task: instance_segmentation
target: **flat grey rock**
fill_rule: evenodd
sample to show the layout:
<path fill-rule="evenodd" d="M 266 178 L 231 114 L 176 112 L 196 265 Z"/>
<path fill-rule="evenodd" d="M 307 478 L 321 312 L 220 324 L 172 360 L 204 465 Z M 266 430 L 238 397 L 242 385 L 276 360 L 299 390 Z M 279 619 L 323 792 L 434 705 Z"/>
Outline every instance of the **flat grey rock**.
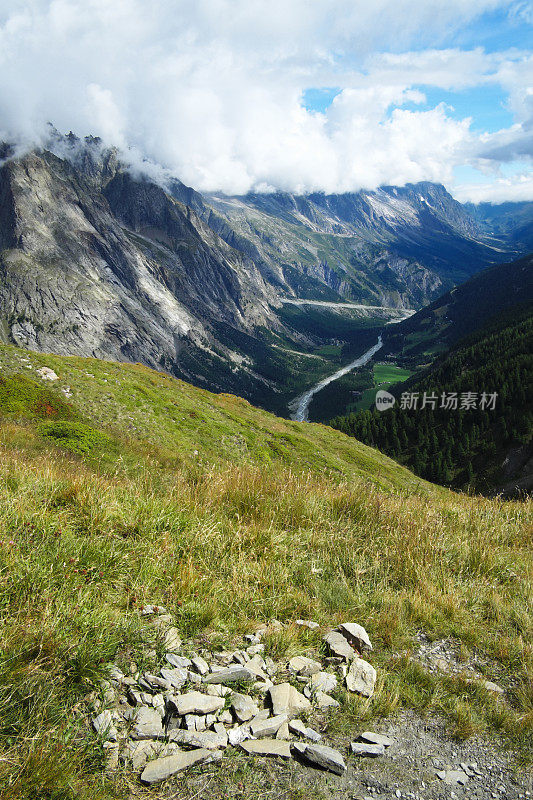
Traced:
<path fill-rule="evenodd" d="M 340 703 L 328 694 L 319 690 L 315 693 L 314 698 L 316 704 L 320 709 L 324 709 L 336 707 L 339 707 Z"/>
<path fill-rule="evenodd" d="M 290 716 L 295 716 L 302 712 L 311 710 L 312 706 L 309 700 L 288 683 L 284 683 L 270 687 L 269 691 L 272 703 L 274 717 L 283 714 Z"/>
<path fill-rule="evenodd" d="M 294 742 L 291 746 L 292 753 L 302 758 L 306 761 L 321 768 L 332 772 L 341 776 L 346 770 L 346 765 L 342 756 L 339 752 L 328 746 L 316 744 L 310 744 L 299 742 Z"/>
<path fill-rule="evenodd" d="M 163 668 L 160 671 L 163 680 L 167 681 L 173 688 L 181 688 L 187 681 L 188 677 L 188 673 L 187 669 L 180 667 L 171 669 Z"/>
<path fill-rule="evenodd" d="M 171 741 L 181 744 L 211 750 L 225 748 L 228 743 L 228 737 L 226 733 L 220 733 L 213 731 L 191 731 L 178 729 L 171 732 L 169 737 Z"/>
<path fill-rule="evenodd" d="M 231 696 L 231 706 L 238 721 L 241 723 L 249 721 L 259 713 L 259 708 L 253 699 L 247 695 L 235 692 Z"/>
<path fill-rule="evenodd" d="M 265 720 L 257 719 L 253 720 L 250 725 L 250 729 L 253 736 L 257 739 L 275 736 L 282 725 L 287 722 L 288 718 L 286 714 L 275 716 Z"/>
<path fill-rule="evenodd" d="M 373 647 L 365 628 L 356 623 L 350 622 L 340 624 L 339 631 L 358 652 L 365 650 L 371 651 Z"/>
<path fill-rule="evenodd" d="M 287 759 L 291 759 L 291 750 L 289 742 L 281 740 L 269 739 L 263 739 L 259 740 L 248 740 L 241 743 L 240 746 L 244 751 L 251 755 L 266 756 L 276 756 Z"/>
<path fill-rule="evenodd" d="M 464 785 L 468 782 L 468 777 L 464 771 L 459 769 L 449 769 L 447 770 L 442 770 L 437 772 L 437 776 L 445 783 L 448 785 L 455 785 L 457 784 Z"/>
<path fill-rule="evenodd" d="M 189 714 L 206 714 L 213 713 L 223 708 L 225 703 L 224 698 L 219 697 L 215 697 L 195 691 L 180 695 L 175 695 L 168 699 L 171 702 L 179 716 L 183 716 Z"/>
<path fill-rule="evenodd" d="M 137 739 L 162 739 L 166 737 L 163 729 L 161 715 L 152 707 L 144 706 L 140 706 L 137 711 L 134 717 L 134 723 L 132 733 L 132 738 Z"/>
<path fill-rule="evenodd" d="M 93 726 L 96 732 L 108 741 L 116 741 L 118 736 L 117 731 L 114 725 L 112 715 L 110 711 L 106 710 L 101 713 L 92 719 Z"/>
<path fill-rule="evenodd" d="M 166 779 L 193 765 L 218 760 L 223 756 L 219 751 L 214 751 L 203 749 L 197 749 L 157 759 L 151 762 L 146 766 L 141 775 L 141 781 L 146 784 L 152 784 L 164 781 Z"/>
<path fill-rule="evenodd" d="M 346 660 L 350 660 L 356 657 L 355 651 L 344 636 L 337 631 L 331 631 L 322 638 L 333 655 L 338 656 Z"/>
<path fill-rule="evenodd" d="M 349 691 L 357 693 L 367 697 L 372 697 L 377 676 L 376 671 L 372 665 L 360 658 L 356 658 L 352 662 L 345 678 L 346 685 Z"/>
<path fill-rule="evenodd" d="M 321 741 L 321 735 L 313 729 L 305 725 L 300 719 L 289 720 L 288 727 L 291 732 L 301 736 L 315 742 Z"/>
<path fill-rule="evenodd" d="M 302 627 L 306 627 L 311 630 L 315 630 L 315 629 L 319 628 L 319 624 L 317 622 L 309 620 L 307 620 L 299 619 L 295 621 L 295 624 Z"/>
<path fill-rule="evenodd" d="M 239 665 L 219 670 L 210 674 L 203 679 L 204 683 L 209 684 L 223 684 L 234 683 L 240 681 L 252 681 L 256 679 L 256 676 L 252 672 L 242 665 Z"/>
<path fill-rule="evenodd" d="M 251 736 L 250 725 L 241 725 L 235 727 L 228 730 L 228 740 L 230 745 L 235 746 L 250 738 Z"/>
<path fill-rule="evenodd" d="M 191 662 L 192 660 L 192 665 L 196 671 L 198 673 L 203 676 L 209 674 L 209 666 L 205 659 L 198 655 L 191 658 Z"/>
<path fill-rule="evenodd" d="M 351 745 L 351 750 L 354 755 L 359 756 L 375 757 L 384 755 L 385 749 L 382 744 L 374 744 L 362 742 L 353 742 Z"/>
<path fill-rule="evenodd" d="M 192 662 L 189 658 L 175 654 L 176 653 L 167 652 L 165 655 L 166 661 L 172 665 L 170 666 L 181 668 L 187 668 L 192 666 Z"/>
<path fill-rule="evenodd" d="M 379 744 L 385 747 L 391 746 L 394 742 L 394 740 L 382 734 L 368 731 L 362 732 L 359 737 L 359 740 L 373 744 Z"/>
<path fill-rule="evenodd" d="M 299 675 L 309 677 L 316 673 L 320 672 L 322 669 L 321 663 L 313 659 L 303 656 L 293 656 L 288 663 L 289 671 Z"/>
<path fill-rule="evenodd" d="M 312 693 L 319 691 L 327 693 L 333 691 L 337 686 L 337 679 L 335 675 L 324 671 L 320 671 L 315 673 L 312 675 L 308 685 Z"/>

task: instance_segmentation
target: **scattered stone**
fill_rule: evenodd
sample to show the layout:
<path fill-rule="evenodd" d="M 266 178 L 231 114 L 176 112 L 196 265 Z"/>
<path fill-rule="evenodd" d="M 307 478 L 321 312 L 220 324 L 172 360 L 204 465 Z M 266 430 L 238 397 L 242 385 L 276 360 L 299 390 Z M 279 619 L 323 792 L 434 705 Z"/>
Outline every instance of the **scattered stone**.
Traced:
<path fill-rule="evenodd" d="M 154 689 L 163 689 L 166 691 L 170 690 L 174 686 L 179 687 L 176 683 L 166 678 L 153 675 L 151 673 L 145 672 L 139 683 L 143 688 L 146 688 L 150 691 Z M 164 670 L 166 673 L 173 673 L 175 670 Z M 163 670 L 160 673 L 163 674 Z"/>
<path fill-rule="evenodd" d="M 287 759 L 291 759 L 291 750 L 289 742 L 280 740 L 270 739 L 262 739 L 260 740 L 249 740 L 240 743 L 241 748 L 250 755 L 267 756 L 276 756 Z"/>
<path fill-rule="evenodd" d="M 268 677 L 264 670 L 265 663 L 262 657 L 258 653 L 246 663 L 246 669 L 253 673 L 254 676 L 266 681 Z"/>
<path fill-rule="evenodd" d="M 354 659 L 356 657 L 356 653 L 347 640 L 342 634 L 336 631 L 331 631 L 322 638 L 333 655 L 348 660 Z"/>
<path fill-rule="evenodd" d="M 178 729 L 171 732 L 169 737 L 173 742 L 194 747 L 198 747 L 210 750 L 225 748 L 228 743 L 228 737 L 225 730 L 223 734 L 213 731 L 194 731 Z"/>
<path fill-rule="evenodd" d="M 291 732 L 309 739 L 312 741 L 317 742 L 321 741 L 321 735 L 313 729 L 305 725 L 302 721 L 298 719 L 288 721 L 288 727 Z"/>
<path fill-rule="evenodd" d="M 501 695 L 505 695 L 505 690 L 498 684 L 488 680 L 482 680 L 481 683 L 482 687 L 488 691 Z"/>
<path fill-rule="evenodd" d="M 308 677 L 320 672 L 322 668 L 321 663 L 313 659 L 303 656 L 296 656 L 291 658 L 288 664 L 289 671 L 296 674 Z"/>
<path fill-rule="evenodd" d="M 174 755 L 156 759 L 148 764 L 143 771 L 141 777 L 141 781 L 146 784 L 152 784 L 160 782 L 195 764 L 204 763 L 211 761 L 218 760 L 222 757 L 220 751 L 213 751 L 205 749 L 198 749 L 187 752 L 181 752 Z"/>
<path fill-rule="evenodd" d="M 45 366 L 40 368 L 36 370 L 37 374 L 44 380 L 55 381 L 59 379 L 58 376 L 52 369 Z"/>
<path fill-rule="evenodd" d="M 233 718 L 231 712 L 227 709 L 223 709 L 217 714 L 217 718 L 219 722 L 230 726 L 233 722 Z"/>
<path fill-rule="evenodd" d="M 252 721 L 250 725 L 250 729 L 253 736 L 257 739 L 275 736 L 282 725 L 287 723 L 287 716 L 283 714 L 262 720 L 257 718 Z"/>
<path fill-rule="evenodd" d="M 346 685 L 349 691 L 358 693 L 366 697 L 371 697 L 373 693 L 377 675 L 373 666 L 361 658 L 356 658 L 351 664 L 345 679 Z"/>
<path fill-rule="evenodd" d="M 167 662 L 171 664 L 171 666 L 178 668 L 187 668 L 192 666 L 192 661 L 188 658 L 171 653 L 166 653 L 165 656 Z"/>
<path fill-rule="evenodd" d="M 136 771 L 141 769 L 145 765 L 147 761 L 153 758 L 157 753 L 157 747 L 156 743 L 150 740 L 141 740 L 137 741 L 127 741 L 124 757 L 131 763 L 132 768 Z"/>
<path fill-rule="evenodd" d="M 339 702 L 329 695 L 321 691 L 317 691 L 314 698 L 317 705 L 320 709 L 325 709 L 340 706 Z"/>
<path fill-rule="evenodd" d="M 310 701 L 288 683 L 283 683 L 271 687 L 269 691 L 273 709 L 274 716 L 285 714 L 288 716 L 296 716 L 300 713 L 306 711 L 310 711 L 312 707 Z"/>
<path fill-rule="evenodd" d="M 206 717 L 202 715 L 188 714 L 184 717 L 186 729 L 189 731 L 204 731 L 206 728 Z"/>
<path fill-rule="evenodd" d="M 359 756 L 365 756 L 374 757 L 384 755 L 385 749 L 382 744 L 373 744 L 362 742 L 351 742 L 351 750 L 354 755 Z"/>
<path fill-rule="evenodd" d="M 468 782 L 468 777 L 466 773 L 462 770 L 452 769 L 443 770 L 437 771 L 437 775 L 442 781 L 448 785 L 455 785 L 457 784 L 464 785 Z"/>
<path fill-rule="evenodd" d="M 108 674 L 111 680 L 119 682 L 119 683 L 123 681 L 125 676 L 122 672 L 116 665 L 112 663 L 108 665 Z"/>
<path fill-rule="evenodd" d="M 312 674 L 309 684 L 310 691 L 314 693 L 318 691 L 327 692 L 333 691 L 337 686 L 337 680 L 336 675 L 323 671 Z"/>
<path fill-rule="evenodd" d="M 192 660 L 192 665 L 199 674 L 203 676 L 209 674 L 209 666 L 205 659 L 198 655 L 191 658 L 191 662 Z"/>
<path fill-rule="evenodd" d="M 234 666 L 214 672 L 204 678 L 204 682 L 208 684 L 221 684 L 234 683 L 240 681 L 252 681 L 255 679 L 255 675 L 250 670 L 243 666 Z"/>
<path fill-rule="evenodd" d="M 290 740 L 292 737 L 287 722 L 284 722 L 280 727 L 276 733 L 276 739 L 286 740 Z"/>
<path fill-rule="evenodd" d="M 181 689 L 184 683 L 186 683 L 188 678 L 188 671 L 182 667 L 176 667 L 173 669 L 167 669 L 164 666 L 161 670 L 161 677 L 176 689 Z"/>
<path fill-rule="evenodd" d="M 315 629 L 319 628 L 319 624 L 313 621 L 298 619 L 300 620 L 296 620 L 295 624 L 299 626 L 306 627 L 311 630 L 315 630 Z"/>
<path fill-rule="evenodd" d="M 162 606 L 154 605 L 145 605 L 141 607 L 140 611 L 143 616 L 150 616 L 158 614 L 167 614 L 167 610 Z"/>
<path fill-rule="evenodd" d="M 274 684 L 269 678 L 265 681 L 261 681 L 253 683 L 253 688 L 262 694 L 266 694 Z"/>
<path fill-rule="evenodd" d="M 382 734 L 366 731 L 359 735 L 360 740 L 374 744 L 379 744 L 385 747 L 389 747 L 395 742 L 390 738 Z"/>
<path fill-rule="evenodd" d="M 220 697 L 224 697 L 227 695 L 232 693 L 232 689 L 221 684 L 213 684 L 207 686 L 206 691 L 208 695 Z"/>
<path fill-rule="evenodd" d="M 137 739 L 161 739 L 165 736 L 162 724 L 162 720 L 160 715 L 154 708 L 146 706 L 140 706 L 137 711 L 134 718 L 134 724 L 132 732 L 132 738 Z"/>
<path fill-rule="evenodd" d="M 259 655 L 263 653 L 265 649 L 265 645 L 263 644 L 257 644 L 251 646 L 247 648 L 246 652 L 251 656 Z"/>
<path fill-rule="evenodd" d="M 252 698 L 246 695 L 238 693 L 233 693 L 231 696 L 231 706 L 237 719 L 240 723 L 247 722 L 257 715 L 260 710 Z"/>
<path fill-rule="evenodd" d="M 216 712 L 224 706 L 224 698 L 214 697 L 196 691 L 192 691 L 182 695 L 173 695 L 169 700 L 179 716 L 183 716 L 187 714 L 206 714 Z"/>
<path fill-rule="evenodd" d="M 324 745 L 295 742 L 291 746 L 291 752 L 295 755 L 317 766 L 341 776 L 346 770 L 346 765 L 342 756 L 338 751 Z"/>
<path fill-rule="evenodd" d="M 182 642 L 178 629 L 170 625 L 164 632 L 163 637 L 163 644 L 167 652 L 173 652 L 177 651 L 181 646 Z"/>
<path fill-rule="evenodd" d="M 231 745 L 235 746 L 250 738 L 251 736 L 250 725 L 241 725 L 233 728 L 228 731 L 228 740 Z"/>
<path fill-rule="evenodd" d="M 187 681 L 192 684 L 198 686 L 202 685 L 202 676 L 197 673 L 190 670 L 188 670 L 187 673 Z"/>
<path fill-rule="evenodd" d="M 113 722 L 113 718 L 111 713 L 108 709 L 93 718 L 92 722 L 95 731 L 106 740 L 115 742 L 117 740 L 118 734 Z"/>
<path fill-rule="evenodd" d="M 346 622 L 348 623 L 342 623 L 339 627 L 339 632 L 345 637 L 349 644 L 353 646 L 358 652 L 362 652 L 364 650 L 374 650 L 365 628 L 356 623 Z"/>

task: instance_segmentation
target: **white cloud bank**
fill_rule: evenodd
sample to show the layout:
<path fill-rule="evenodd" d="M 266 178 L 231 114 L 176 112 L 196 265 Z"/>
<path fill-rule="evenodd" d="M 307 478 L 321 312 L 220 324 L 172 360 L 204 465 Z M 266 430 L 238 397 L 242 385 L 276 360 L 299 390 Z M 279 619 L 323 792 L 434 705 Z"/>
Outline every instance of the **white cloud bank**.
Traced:
<path fill-rule="evenodd" d="M 0 0 L 0 137 L 35 141 L 41 139 L 47 120 L 63 131 L 99 135 L 108 143 L 136 150 L 200 190 L 234 193 L 274 188 L 301 192 L 317 190 L 344 191 L 422 180 L 450 182 L 455 164 L 479 163 L 484 170 L 512 158 L 532 155 L 532 62 L 525 53 L 486 54 L 479 48 L 466 51 L 438 45 L 485 11 L 500 9 L 520 15 L 525 4 L 501 0 L 289 0 L 112 0 Z M 471 134 L 468 120 L 455 120 L 443 104 L 429 110 L 415 109 L 425 98 L 415 87 L 417 83 L 457 90 L 492 82 L 505 87 L 516 122 L 512 129 L 481 137 Z M 325 114 L 309 112 L 301 104 L 305 88 L 337 86 L 341 91 Z M 410 52 L 415 42 L 429 49 Z"/>

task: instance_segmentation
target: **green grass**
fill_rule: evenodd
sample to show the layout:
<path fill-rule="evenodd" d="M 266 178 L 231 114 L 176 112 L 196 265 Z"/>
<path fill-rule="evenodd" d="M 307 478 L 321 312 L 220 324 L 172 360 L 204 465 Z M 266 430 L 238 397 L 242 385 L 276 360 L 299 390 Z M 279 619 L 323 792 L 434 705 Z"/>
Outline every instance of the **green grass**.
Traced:
<path fill-rule="evenodd" d="M 407 379 L 412 373 L 408 370 L 397 366 L 393 364 L 374 364 L 374 380 L 376 386 L 389 386 L 395 383 L 401 382 Z"/>
<path fill-rule="evenodd" d="M 348 618 L 364 623 L 373 641 L 381 680 L 374 699 L 364 703 L 346 698 L 344 720 L 360 720 L 404 706 L 447 714 L 460 734 L 502 731 L 527 754 L 533 723 L 531 620 L 532 504 L 465 497 L 423 482 L 389 459 L 328 427 L 281 420 L 229 395 L 213 395 L 140 366 L 32 354 L 5 346 L 0 348 L 1 375 L 24 374 L 23 390 L 34 398 L 13 411 L 16 390 L 0 412 L 0 800 L 100 800 L 132 796 L 126 784 L 102 777 L 102 747 L 86 727 L 84 699 L 111 659 L 126 665 L 157 644 L 137 610 L 145 602 L 166 605 L 184 635 L 203 635 L 224 642 L 268 619 L 313 618 L 326 627 Z M 498 668 L 497 680 L 508 690 L 509 704 L 498 711 L 490 697 L 438 676 L 426 677 L 407 660 L 393 659 L 393 653 L 411 649 L 420 628 L 433 638 L 452 636 L 484 653 Z M 271 653 L 314 652 L 317 636 L 290 626 L 267 641 Z M 67 437 L 50 437 L 42 427 L 61 420 L 35 415 L 32 404 L 45 391 L 74 426 Z M 86 428 L 106 436 L 87 453 L 73 452 L 69 439 L 91 437 Z M 57 371 L 59 382 L 45 385 L 34 373 L 43 364 Z M 60 389 L 70 385 L 73 397 L 67 404 Z"/>

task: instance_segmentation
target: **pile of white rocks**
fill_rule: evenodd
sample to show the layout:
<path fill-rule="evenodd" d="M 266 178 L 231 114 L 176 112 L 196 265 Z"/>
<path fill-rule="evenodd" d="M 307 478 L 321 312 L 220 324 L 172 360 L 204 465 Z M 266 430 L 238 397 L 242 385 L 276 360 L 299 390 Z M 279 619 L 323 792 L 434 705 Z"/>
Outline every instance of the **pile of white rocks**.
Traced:
<path fill-rule="evenodd" d="M 101 692 L 90 695 L 92 724 L 108 751 L 108 770 L 116 769 L 121 761 L 135 771 L 141 771 L 141 780 L 145 785 L 160 782 L 196 764 L 220 760 L 226 747 L 239 747 L 252 756 L 275 756 L 285 759 L 293 758 L 341 775 L 347 767 L 341 753 L 321 742 L 321 735 L 301 719 L 317 709 L 325 711 L 340 705 L 331 694 L 342 681 L 349 691 L 371 698 L 374 691 L 376 672 L 373 666 L 361 657 L 361 652 L 373 650 L 364 627 L 348 622 L 324 634 L 328 655 L 322 662 L 304 655 L 298 655 L 283 663 L 276 663 L 266 655 L 261 639 L 270 628 L 266 625 L 246 637 L 243 650 L 182 654 L 181 636 L 162 607 L 148 606 L 142 610 L 160 628 L 166 651 L 163 665 L 155 673 L 134 671 L 127 676 L 115 664 L 109 665 L 109 679 L 102 682 Z M 391 742 L 388 738 L 366 731 L 351 746 L 352 753 L 361 756 L 379 756 Z M 295 623 L 313 629 L 319 626 L 311 621 L 299 620 Z M 275 620 L 270 627 L 282 627 Z"/>

